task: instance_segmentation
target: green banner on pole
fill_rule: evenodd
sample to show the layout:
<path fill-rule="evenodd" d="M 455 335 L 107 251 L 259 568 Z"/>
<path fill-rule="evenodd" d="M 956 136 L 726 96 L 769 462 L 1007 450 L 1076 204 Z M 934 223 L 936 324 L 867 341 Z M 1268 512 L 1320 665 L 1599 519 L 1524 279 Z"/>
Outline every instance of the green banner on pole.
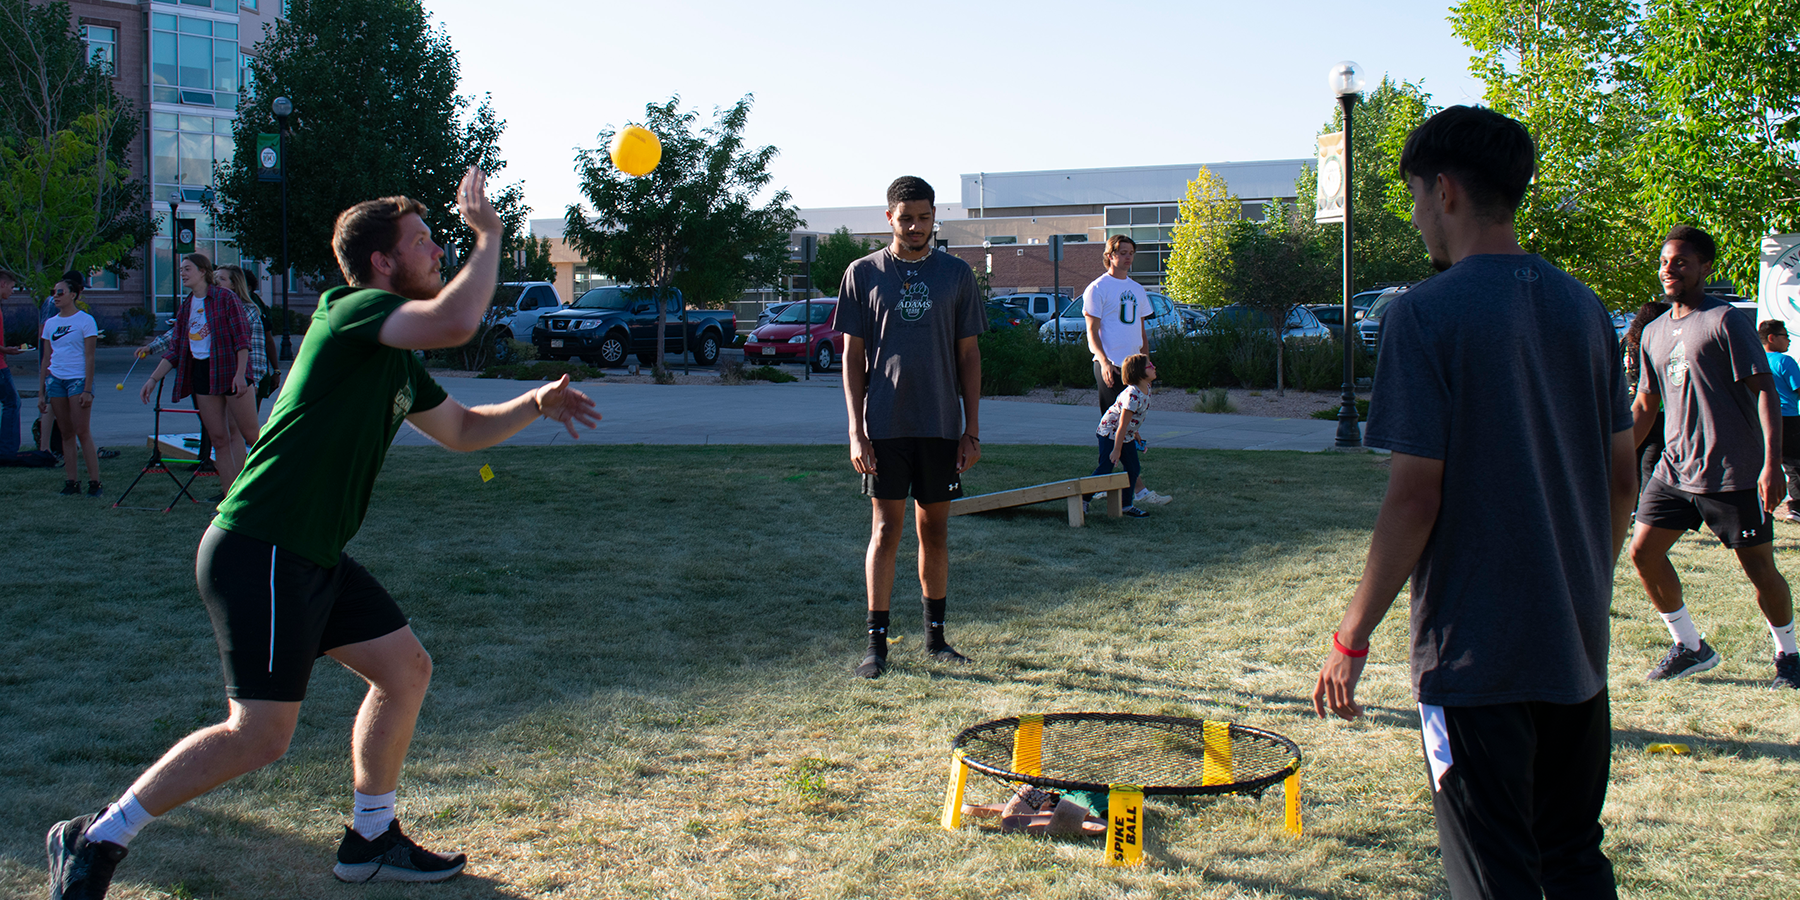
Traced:
<path fill-rule="evenodd" d="M 258 133 L 256 144 L 257 177 L 259 181 L 276 182 L 283 180 L 283 175 L 279 136 L 275 134 Z"/>
<path fill-rule="evenodd" d="M 174 222 L 175 230 L 175 252 L 179 254 L 189 254 L 195 252 L 195 233 L 196 223 L 194 218 L 176 218 Z"/>

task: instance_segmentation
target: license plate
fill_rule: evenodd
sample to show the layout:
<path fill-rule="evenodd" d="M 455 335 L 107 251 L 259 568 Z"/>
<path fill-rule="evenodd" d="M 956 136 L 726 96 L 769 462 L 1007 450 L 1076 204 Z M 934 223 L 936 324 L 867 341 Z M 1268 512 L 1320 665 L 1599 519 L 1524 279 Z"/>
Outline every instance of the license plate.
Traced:
<path fill-rule="evenodd" d="M 776 351 L 775 347 L 771 346 L 764 346 L 761 351 L 763 356 L 770 356 L 775 355 Z"/>
<path fill-rule="evenodd" d="M 549 341 L 552 348 L 559 348 L 563 347 L 564 341 L 559 339 L 553 339 Z"/>

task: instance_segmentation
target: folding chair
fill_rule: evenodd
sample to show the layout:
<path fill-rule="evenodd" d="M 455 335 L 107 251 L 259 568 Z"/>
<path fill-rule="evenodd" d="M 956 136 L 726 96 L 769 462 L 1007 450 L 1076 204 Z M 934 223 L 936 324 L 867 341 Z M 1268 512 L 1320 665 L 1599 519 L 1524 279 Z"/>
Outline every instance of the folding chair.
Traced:
<path fill-rule="evenodd" d="M 124 507 L 124 502 L 147 474 L 166 474 L 179 490 L 167 506 L 159 509 L 165 513 L 171 511 L 185 495 L 192 503 L 201 502 L 188 490 L 196 478 L 202 475 L 218 476 L 213 462 L 209 436 L 203 426 L 200 431 L 200 441 L 195 459 L 171 459 L 165 457 L 160 439 L 164 432 L 161 426 L 161 415 L 165 413 L 198 415 L 197 409 L 162 406 L 163 383 L 158 383 L 153 410 L 153 434 L 149 437 L 150 457 L 138 475 L 112 506 L 116 509 L 158 511 L 156 507 Z M 177 475 L 175 469 L 184 467 L 189 470 L 185 482 Z"/>

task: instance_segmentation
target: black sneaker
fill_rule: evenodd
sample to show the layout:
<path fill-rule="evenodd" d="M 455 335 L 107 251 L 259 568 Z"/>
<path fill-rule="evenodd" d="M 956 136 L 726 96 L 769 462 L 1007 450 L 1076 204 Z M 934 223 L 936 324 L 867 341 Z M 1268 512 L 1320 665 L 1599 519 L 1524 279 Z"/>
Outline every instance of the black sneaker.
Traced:
<path fill-rule="evenodd" d="M 441 882 L 460 874 L 466 863 L 466 855 L 445 856 L 423 849 L 403 834 L 397 820 L 390 823 L 385 832 L 373 840 L 368 840 L 347 826 L 338 851 L 333 873 L 341 881 L 357 883 L 394 881 L 399 882 Z"/>
<path fill-rule="evenodd" d="M 98 449 L 96 454 L 98 459 L 109 459 L 116 458 L 120 455 L 120 451 L 110 448 L 102 447 Z"/>
<path fill-rule="evenodd" d="M 1776 675 L 1770 686 L 1771 689 L 1800 689 L 1800 653 L 1778 653 L 1774 659 Z"/>
<path fill-rule="evenodd" d="M 1151 515 L 1146 511 L 1133 505 L 1123 507 L 1122 512 L 1124 516 L 1135 518 L 1144 518 Z"/>
<path fill-rule="evenodd" d="M 1722 659 L 1703 639 L 1697 649 L 1688 648 L 1678 642 L 1674 642 L 1664 658 L 1646 674 L 1646 681 L 1672 680 L 1714 668 Z"/>
<path fill-rule="evenodd" d="M 856 676 L 866 679 L 877 679 L 884 673 L 887 667 L 887 662 L 885 657 L 877 653 L 871 652 L 866 655 L 861 662 L 853 671 Z"/>
<path fill-rule="evenodd" d="M 84 833 L 95 816 L 89 814 L 58 823 L 49 830 L 46 840 L 49 876 L 49 900 L 101 900 L 108 890 L 117 865 L 129 853 L 126 847 L 109 842 L 88 842 Z"/>
<path fill-rule="evenodd" d="M 946 643 L 941 645 L 934 649 L 927 649 L 930 656 L 934 661 L 949 663 L 969 663 L 973 661 L 961 654 L 952 647 Z"/>
<path fill-rule="evenodd" d="M 76 480 L 65 480 L 65 484 L 63 488 L 59 493 L 63 496 L 79 496 L 82 492 Z"/>
<path fill-rule="evenodd" d="M 100 482 L 91 480 L 90 479 L 86 493 L 86 497 L 96 498 L 102 496 L 102 486 Z"/>

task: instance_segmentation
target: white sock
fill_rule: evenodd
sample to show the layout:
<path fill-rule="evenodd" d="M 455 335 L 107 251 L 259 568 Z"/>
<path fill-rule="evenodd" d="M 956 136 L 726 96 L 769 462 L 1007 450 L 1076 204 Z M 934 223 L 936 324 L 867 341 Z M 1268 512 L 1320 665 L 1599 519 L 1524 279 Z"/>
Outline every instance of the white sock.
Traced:
<path fill-rule="evenodd" d="M 1793 654 L 1799 651 L 1796 646 L 1795 624 L 1791 617 L 1790 622 L 1784 626 L 1769 626 L 1777 654 Z"/>
<path fill-rule="evenodd" d="M 133 792 L 129 791 L 118 800 L 111 804 L 87 827 L 86 836 L 89 841 L 104 841 L 126 847 L 140 829 L 156 818 L 148 813 L 141 805 Z"/>
<path fill-rule="evenodd" d="M 1674 641 L 1689 649 L 1699 649 L 1701 642 L 1701 638 L 1684 605 L 1673 613 L 1659 613 Z"/>
<path fill-rule="evenodd" d="M 353 792 L 353 821 L 352 828 L 365 839 L 372 840 L 384 833 L 395 818 L 395 806 L 397 790 L 378 795 L 370 795 L 359 792 Z"/>

